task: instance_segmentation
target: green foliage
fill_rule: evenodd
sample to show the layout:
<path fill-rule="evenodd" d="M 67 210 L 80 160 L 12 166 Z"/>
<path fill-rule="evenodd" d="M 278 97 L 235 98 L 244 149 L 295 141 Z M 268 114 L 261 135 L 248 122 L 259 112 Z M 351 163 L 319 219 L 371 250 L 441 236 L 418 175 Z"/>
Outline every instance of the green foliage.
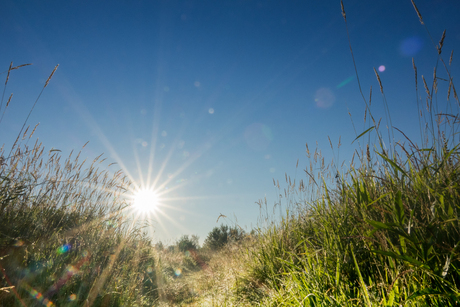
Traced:
<path fill-rule="evenodd" d="M 378 127 L 370 108 L 370 102 L 366 101 L 366 112 L 371 119 L 370 127 L 356 137 L 355 141 L 364 139 L 372 133 L 377 133 L 376 144 L 368 143 L 357 151 L 357 162 L 341 173 L 335 165 L 325 166 L 317 150 L 307 173 L 309 181 L 308 186 L 301 181 L 296 187 L 286 175 L 285 203 L 288 209 L 282 219 L 269 222 L 267 213 L 260 231 L 261 236 L 256 248 L 250 252 L 253 260 L 248 262 L 248 272 L 239 278 L 235 291 L 239 301 L 255 305 L 280 306 L 458 306 L 460 302 L 460 154 L 458 129 L 459 100 L 455 93 L 451 102 L 449 95 L 455 88 L 448 66 L 444 65 L 449 84 L 445 88 L 448 92 L 446 105 L 442 106 L 436 95 L 441 86 L 435 76 L 431 92 L 424 81 L 427 94 L 426 107 L 418 109 L 426 122 L 421 124 L 421 144 L 411 140 L 402 133 L 406 141 L 394 142 L 393 127 L 388 131 L 389 149 L 383 145 L 384 134 Z M 437 49 L 438 63 L 444 63 L 439 44 Z M 433 113 L 440 109 L 449 110 L 451 114 Z M 312 176 L 312 169 L 319 169 L 319 175 Z M 334 169 L 332 177 L 328 170 Z M 382 89 L 384 105 L 386 100 Z M 391 127 L 391 118 L 387 125 Z"/>
<path fill-rule="evenodd" d="M 192 250 L 197 250 L 199 247 L 199 239 L 200 238 L 195 235 L 191 235 L 190 239 L 188 235 L 183 235 L 176 243 L 177 248 L 179 252 L 184 252 Z"/>
<path fill-rule="evenodd" d="M 240 228 L 236 226 L 232 227 L 228 227 L 227 225 L 222 225 L 219 227 L 214 227 L 212 231 L 208 235 L 204 242 L 204 246 L 212 250 L 219 250 L 227 244 L 231 242 L 237 242 L 241 240 L 245 237 L 245 232 Z"/>

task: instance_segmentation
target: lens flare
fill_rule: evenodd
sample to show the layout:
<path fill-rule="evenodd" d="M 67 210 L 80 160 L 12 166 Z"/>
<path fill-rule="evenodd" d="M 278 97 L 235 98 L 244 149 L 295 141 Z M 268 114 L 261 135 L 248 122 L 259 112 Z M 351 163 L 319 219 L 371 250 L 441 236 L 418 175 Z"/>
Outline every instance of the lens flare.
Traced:
<path fill-rule="evenodd" d="M 314 100 L 315 102 L 317 107 L 321 108 L 326 109 L 330 108 L 334 103 L 336 98 L 334 94 L 331 89 L 327 88 L 321 88 L 316 91 Z"/>
<path fill-rule="evenodd" d="M 135 194 L 133 204 L 134 208 L 139 211 L 144 213 L 149 212 L 151 212 L 155 210 L 158 204 L 159 200 L 157 193 L 153 190 L 149 189 L 141 189 Z"/>
<path fill-rule="evenodd" d="M 67 252 L 71 249 L 71 245 L 67 244 L 66 244 L 62 246 L 57 249 L 57 253 L 59 254 L 63 254 Z"/>
<path fill-rule="evenodd" d="M 422 49 L 423 45 L 423 41 L 420 37 L 416 36 L 412 36 L 414 37 L 409 37 L 403 40 L 400 45 L 400 51 L 402 55 L 407 56 L 413 56 L 415 55 Z"/>

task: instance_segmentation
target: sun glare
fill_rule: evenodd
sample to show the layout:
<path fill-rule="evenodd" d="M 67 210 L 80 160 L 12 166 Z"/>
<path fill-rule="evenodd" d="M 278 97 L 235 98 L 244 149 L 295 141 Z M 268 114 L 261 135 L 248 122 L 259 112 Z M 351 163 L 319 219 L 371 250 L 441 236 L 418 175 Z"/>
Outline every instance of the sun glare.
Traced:
<path fill-rule="evenodd" d="M 142 189 L 137 192 L 134 197 L 133 205 L 135 209 L 141 212 L 153 212 L 156 208 L 158 204 L 159 200 L 158 196 L 155 191 L 147 189 Z"/>

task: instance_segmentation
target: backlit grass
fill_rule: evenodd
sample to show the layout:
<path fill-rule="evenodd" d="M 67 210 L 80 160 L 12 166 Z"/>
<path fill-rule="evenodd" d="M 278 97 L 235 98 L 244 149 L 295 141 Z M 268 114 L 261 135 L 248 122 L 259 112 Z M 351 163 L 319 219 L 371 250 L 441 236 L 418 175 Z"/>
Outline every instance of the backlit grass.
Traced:
<path fill-rule="evenodd" d="M 392 129 L 390 113 L 384 116 L 389 129 L 383 129 L 379 117 L 370 109 L 371 101 L 364 99 L 367 128 L 356 136 L 357 150 L 347 166 L 325 165 L 319 150 L 306 150 L 311 162 L 305 169 L 305 179 L 297 183 L 286 175 L 285 187 L 274 181 L 282 196 L 276 206 L 286 205 L 287 211 L 281 216 L 271 216 L 264 211 L 258 229 L 248 234 L 235 227 L 222 226 L 211 231 L 202 248 L 198 244 L 198 238 L 185 236 L 170 246 L 156 245 L 123 212 L 129 206 L 124 195 L 131 183 L 119 172 L 111 172 L 98 157 L 90 163 L 81 160 L 79 152 L 64 159 L 57 150 L 45 150 L 41 144 L 28 145 L 35 130 L 30 133 L 25 124 L 12 148 L 0 150 L 0 305 L 5 306 L 456 306 L 460 304 L 460 236 L 459 101 L 450 71 L 453 59 L 444 60 L 444 33 L 432 51 L 437 60 L 433 80 L 421 76 L 414 61 L 415 92 L 420 114 L 420 141 L 408 139 L 402 131 Z M 375 69 L 384 107 L 388 109 L 382 83 Z M 23 66 L 11 67 L 7 70 L 7 83 L 12 71 Z M 417 16 L 422 22 L 422 16 L 412 1 Z M 15 101 L 10 98 L 2 106 L 6 107 Z M 440 85 L 438 75 L 448 82 Z M 346 14 L 342 4 L 342 13 L 346 23 Z"/>

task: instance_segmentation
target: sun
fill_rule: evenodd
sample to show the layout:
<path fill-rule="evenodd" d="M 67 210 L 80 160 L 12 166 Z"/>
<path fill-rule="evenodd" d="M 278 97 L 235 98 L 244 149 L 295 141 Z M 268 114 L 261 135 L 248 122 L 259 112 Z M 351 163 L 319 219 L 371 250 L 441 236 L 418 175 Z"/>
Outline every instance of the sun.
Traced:
<path fill-rule="evenodd" d="M 149 189 L 141 189 L 135 193 L 133 203 L 133 207 L 137 210 L 141 212 L 147 213 L 148 212 L 154 212 L 157 207 L 159 202 L 159 198 L 157 193 L 153 190 Z"/>

